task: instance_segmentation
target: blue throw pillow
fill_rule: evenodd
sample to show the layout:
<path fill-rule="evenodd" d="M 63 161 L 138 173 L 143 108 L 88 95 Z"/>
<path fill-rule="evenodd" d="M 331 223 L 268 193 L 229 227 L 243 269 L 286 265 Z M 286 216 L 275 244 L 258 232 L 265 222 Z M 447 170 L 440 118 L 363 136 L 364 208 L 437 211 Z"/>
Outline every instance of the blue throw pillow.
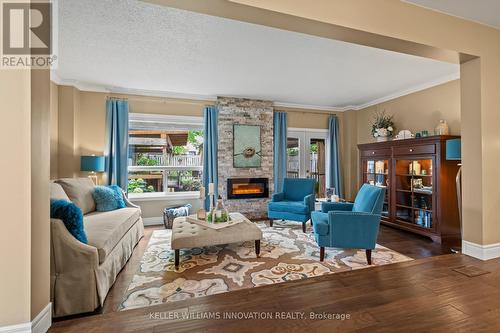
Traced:
<path fill-rule="evenodd" d="M 56 200 L 52 198 L 50 208 L 50 217 L 56 219 L 62 220 L 65 226 L 70 233 L 79 241 L 83 243 L 87 244 L 88 242 L 86 234 L 84 230 L 83 221 L 83 215 L 81 209 L 73 203 L 64 199 Z"/>
<path fill-rule="evenodd" d="M 96 204 L 96 210 L 102 212 L 114 210 L 126 207 L 123 197 L 122 191 L 120 187 L 116 185 L 111 185 L 109 186 L 96 186 L 93 195 L 94 200 Z"/>

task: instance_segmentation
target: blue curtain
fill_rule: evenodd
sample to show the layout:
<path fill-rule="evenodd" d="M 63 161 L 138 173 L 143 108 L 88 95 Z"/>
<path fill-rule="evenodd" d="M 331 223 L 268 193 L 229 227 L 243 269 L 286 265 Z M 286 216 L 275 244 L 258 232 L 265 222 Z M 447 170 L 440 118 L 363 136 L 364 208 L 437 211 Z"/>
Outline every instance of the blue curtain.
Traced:
<path fill-rule="evenodd" d="M 286 177 L 287 169 L 287 112 L 274 112 L 274 167 L 274 192 L 277 193 L 282 192 L 284 179 Z"/>
<path fill-rule="evenodd" d="M 339 126 L 337 116 L 333 115 L 329 117 L 328 140 L 328 159 L 329 163 L 328 172 L 328 182 L 327 186 L 335 188 L 336 193 L 342 198 L 344 197 L 343 188 L 343 184 L 341 174 L 340 160 L 339 147 Z"/>
<path fill-rule="evenodd" d="M 123 190 L 127 191 L 128 175 L 127 171 L 128 159 L 128 128 L 129 106 L 127 100 L 110 98 L 106 102 L 106 134 L 107 140 L 105 156 L 106 156 L 105 166 L 105 170 L 107 177 L 108 184 L 112 184 L 120 186 Z"/>
<path fill-rule="evenodd" d="M 217 199 L 218 193 L 217 187 L 218 181 L 218 166 L 217 162 L 218 154 L 218 109 L 214 106 L 208 106 L 204 108 L 204 130 L 203 153 L 203 185 L 206 190 L 207 198 L 205 201 L 205 209 L 209 210 L 208 183 L 214 183 L 215 191 L 215 196 Z"/>

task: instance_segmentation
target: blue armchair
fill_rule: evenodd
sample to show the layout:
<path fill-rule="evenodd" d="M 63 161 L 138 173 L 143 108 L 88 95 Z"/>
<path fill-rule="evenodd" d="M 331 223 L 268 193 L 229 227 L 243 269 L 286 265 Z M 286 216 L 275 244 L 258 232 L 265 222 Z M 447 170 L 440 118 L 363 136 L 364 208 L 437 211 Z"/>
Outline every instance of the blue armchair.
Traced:
<path fill-rule="evenodd" d="M 302 222 L 302 228 L 304 233 L 306 230 L 306 223 L 311 217 L 311 212 L 314 211 L 315 201 L 315 182 L 313 179 L 293 178 L 284 178 L 283 192 L 275 193 L 272 196 L 272 200 L 268 205 L 268 217 L 270 220 L 270 225 L 272 226 L 273 219 L 281 219 Z"/>
<path fill-rule="evenodd" d="M 324 261 L 324 247 L 365 249 L 368 264 L 371 265 L 371 251 L 375 248 L 378 235 L 381 214 L 385 193 L 385 189 L 380 187 L 364 184 L 359 191 L 357 195 L 354 203 L 332 203 L 326 202 L 322 203 L 322 212 L 314 211 L 312 214 L 312 219 L 315 236 L 316 241 L 320 247 L 320 261 Z"/>

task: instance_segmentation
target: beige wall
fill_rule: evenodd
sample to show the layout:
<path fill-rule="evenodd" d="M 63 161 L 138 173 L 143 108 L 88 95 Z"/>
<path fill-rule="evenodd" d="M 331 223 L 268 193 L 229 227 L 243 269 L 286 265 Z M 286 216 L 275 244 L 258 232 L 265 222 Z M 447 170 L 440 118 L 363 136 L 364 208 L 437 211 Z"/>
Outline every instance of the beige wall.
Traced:
<path fill-rule="evenodd" d="M 0 140 L 3 156 L 0 160 L 0 171 L 3 176 L 2 187 L 10 191 L 0 191 L 0 201 L 2 210 L 0 240 L 0 260 L 2 267 L 2 271 L 0 287 L 0 327 L 9 325 L 30 322 L 30 296 L 31 216 L 31 162 L 31 151 L 30 130 L 31 126 L 30 79 L 30 70 L 0 70 L 0 97 L 2 120 L 5 125 L 0 132 Z"/>
<path fill-rule="evenodd" d="M 376 111 L 380 112 L 385 110 L 388 115 L 393 115 L 396 129 L 396 134 L 399 130 L 408 129 L 413 133 L 427 130 L 431 136 L 440 119 L 446 120 L 450 128 L 450 134 L 460 135 L 460 80 L 456 80 L 447 83 L 404 96 L 360 110 L 356 111 L 358 127 L 357 130 L 358 143 L 365 143 L 375 141 L 371 135 L 371 124 Z"/>
<path fill-rule="evenodd" d="M 50 152 L 49 143 L 50 128 L 50 115 L 49 72 L 40 70 L 0 70 L 0 98 L 2 119 L 6 125 L 0 133 L 4 158 L 0 159 L 0 169 L 3 175 L 3 186 L 12 191 L 1 191 L 0 198 L 2 211 L 0 239 L 0 261 L 4 270 L 0 285 L 0 327 L 17 324 L 28 323 L 36 317 L 50 302 L 50 262 L 49 193 Z"/>
<path fill-rule="evenodd" d="M 312 6 L 310 1 L 302 0 L 295 1 L 283 0 L 232 0 L 232 2 L 253 6 L 271 11 L 278 15 L 282 13 L 310 21 L 292 27 L 296 31 L 311 32 L 308 25 L 312 22 L 321 22 L 332 25 L 332 30 L 350 29 L 344 36 L 344 40 L 356 42 L 371 46 L 397 50 L 397 46 L 411 41 L 416 49 L 420 44 L 433 47 L 420 55 L 440 59 L 439 52 L 455 51 L 461 60 L 472 59 L 467 54 L 480 57 L 480 65 L 471 66 L 477 75 L 461 76 L 461 82 L 465 87 L 480 80 L 480 98 L 469 98 L 464 95 L 477 95 L 477 91 L 461 90 L 461 100 L 467 99 L 471 105 L 464 112 L 471 113 L 467 118 L 475 117 L 481 121 L 471 122 L 462 121 L 463 140 L 469 142 L 463 146 L 462 157 L 463 164 L 468 166 L 469 171 L 463 184 L 463 192 L 480 192 L 482 197 L 482 201 L 464 203 L 463 208 L 464 240 L 482 245 L 500 243 L 500 225 L 497 221 L 498 217 L 497 206 L 500 199 L 500 192 L 494 181 L 500 161 L 499 146 L 500 134 L 498 130 L 500 97 L 498 90 L 500 86 L 500 30 L 426 9 L 396 0 L 374 0 L 370 1 L 356 0 L 349 1 L 337 0 L 316 0 Z M 251 20 L 242 13 L 248 9 L 218 2 L 220 6 L 225 6 L 226 10 L 222 15 L 228 17 L 239 15 L 242 19 Z M 173 4 L 181 8 L 185 2 L 164 0 L 156 0 L 155 3 Z M 201 11 L 208 11 L 206 4 Z"/>
<path fill-rule="evenodd" d="M 49 202 L 50 156 L 50 75 L 49 70 L 31 70 L 31 77 L 31 321 L 47 306 L 50 301 L 50 210 Z"/>
<path fill-rule="evenodd" d="M 58 160 L 57 162 L 59 145 L 58 113 L 58 86 L 51 81 L 50 84 L 50 162 L 50 178 L 53 179 L 57 178 L 58 172 Z"/>

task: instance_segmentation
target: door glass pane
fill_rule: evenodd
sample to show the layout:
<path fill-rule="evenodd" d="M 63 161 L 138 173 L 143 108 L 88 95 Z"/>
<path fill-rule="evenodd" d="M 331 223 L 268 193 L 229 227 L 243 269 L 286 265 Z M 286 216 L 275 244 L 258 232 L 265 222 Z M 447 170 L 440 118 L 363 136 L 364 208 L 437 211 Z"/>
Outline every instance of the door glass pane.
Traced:
<path fill-rule="evenodd" d="M 299 142 L 298 138 L 289 137 L 287 140 L 287 177 L 292 178 L 298 178 L 300 170 L 300 159 Z"/>
<path fill-rule="evenodd" d="M 310 154 L 309 177 L 315 179 L 316 183 L 316 197 L 324 197 L 326 193 L 325 160 L 325 139 L 310 139 Z"/>

